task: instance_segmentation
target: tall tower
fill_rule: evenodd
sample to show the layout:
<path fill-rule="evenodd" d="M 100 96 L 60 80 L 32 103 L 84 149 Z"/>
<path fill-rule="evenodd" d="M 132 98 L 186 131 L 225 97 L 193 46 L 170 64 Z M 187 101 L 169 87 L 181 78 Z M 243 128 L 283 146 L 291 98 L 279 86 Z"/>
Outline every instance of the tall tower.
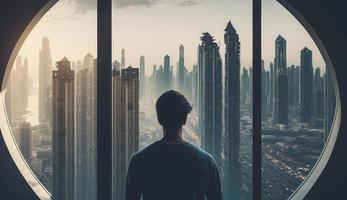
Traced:
<path fill-rule="evenodd" d="M 184 84 L 185 80 L 184 81 L 185 76 L 185 72 L 184 55 L 184 46 L 182 45 L 180 45 L 179 50 L 179 57 L 178 70 L 177 74 L 178 76 L 179 90 L 182 92 L 184 92 L 184 88 L 185 88 Z"/>
<path fill-rule="evenodd" d="M 225 140 L 226 152 L 225 151 L 226 156 L 225 183 L 228 187 L 225 191 L 225 199 L 239 199 L 240 177 L 240 166 L 239 162 L 240 146 L 240 46 L 239 37 L 236 31 L 232 25 L 230 21 L 229 21 L 225 30 L 224 41 L 226 46 L 225 55 L 225 101 L 224 99 L 225 107 L 225 117 L 224 115 L 225 130 L 226 142 Z"/>
<path fill-rule="evenodd" d="M 319 67 L 315 68 L 313 90 L 314 95 L 313 96 L 314 100 L 313 114 L 315 119 L 320 119 L 318 120 L 324 119 L 324 80 L 322 76 L 321 75 L 321 71 Z"/>
<path fill-rule="evenodd" d="M 170 57 L 169 55 L 165 55 L 164 60 L 164 86 L 163 84 L 164 91 L 166 91 L 170 89 L 171 87 L 171 82 L 172 82 L 171 78 L 170 61 Z"/>
<path fill-rule="evenodd" d="M 286 40 L 280 35 L 276 38 L 275 45 L 275 71 L 277 68 L 277 77 L 275 89 L 275 123 L 278 124 L 285 125 L 285 127 L 288 123 L 288 80 L 287 71 L 286 48 Z"/>
<path fill-rule="evenodd" d="M 113 158 L 113 199 L 116 200 L 124 198 L 125 190 L 126 174 L 131 155 L 138 151 L 139 145 L 139 70 L 130 66 L 129 67 L 120 71 L 116 68 L 113 69 L 113 109 L 113 153 L 114 151 Z"/>
<path fill-rule="evenodd" d="M 276 76 L 275 71 L 273 63 L 270 63 L 270 69 L 269 76 L 270 74 L 269 87 L 269 108 L 268 113 L 272 115 L 272 116 L 274 115 L 274 111 L 275 91 L 275 82 L 277 75 Z"/>
<path fill-rule="evenodd" d="M 19 124 L 19 146 L 22 154 L 25 159 L 29 164 L 31 160 L 32 146 L 32 139 L 31 124 L 28 122 L 23 122 Z"/>
<path fill-rule="evenodd" d="M 240 92 L 240 97 L 241 95 L 240 99 L 242 103 L 242 106 L 246 107 L 247 105 L 248 107 L 248 101 L 249 97 L 248 96 L 249 92 L 248 94 L 249 88 L 249 82 L 250 84 L 249 79 L 248 70 L 245 68 L 243 68 L 242 71 L 241 80 L 241 84 L 242 90 Z"/>
<path fill-rule="evenodd" d="M 121 52 L 121 68 L 124 69 L 125 67 L 125 49 L 122 49 Z"/>
<path fill-rule="evenodd" d="M 140 84 L 140 97 L 142 98 L 145 94 L 146 83 L 145 68 L 145 57 L 142 55 L 140 58 L 140 82 L 139 80 Z"/>
<path fill-rule="evenodd" d="M 95 83 L 92 77 L 95 77 L 93 68 L 94 66 L 94 58 L 91 54 L 87 54 L 84 58 L 82 68 L 76 72 L 75 92 L 76 102 L 76 120 L 75 118 L 76 126 L 76 195 L 76 199 L 83 199 L 87 200 L 96 198 L 96 193 L 92 191 L 96 188 L 95 181 L 95 176 L 94 176 L 96 169 L 95 165 L 96 153 L 96 142 L 95 138 L 96 132 L 93 126 L 96 122 L 93 110 L 93 107 L 96 102 L 94 98 L 95 94 Z"/>
<path fill-rule="evenodd" d="M 47 37 L 43 37 L 41 50 L 39 52 L 39 120 L 42 122 L 50 122 L 51 116 L 50 117 L 51 112 L 49 112 L 51 103 L 50 101 L 51 101 L 50 95 L 51 95 L 52 78 L 51 73 L 52 75 L 52 62 L 49 44 L 49 40 Z"/>
<path fill-rule="evenodd" d="M 312 114 L 312 110 L 313 106 L 312 103 L 313 97 L 312 99 L 313 91 L 313 76 L 312 55 L 312 51 L 305 47 L 305 48 L 301 50 L 301 54 L 300 75 L 300 122 L 301 124 L 306 126 L 311 122 Z"/>
<path fill-rule="evenodd" d="M 57 69 L 52 72 L 53 78 L 53 119 L 52 123 L 53 127 L 53 197 L 57 199 L 74 200 L 75 193 L 74 189 L 75 185 L 75 151 L 74 114 L 74 71 L 71 70 L 70 66 L 70 62 L 65 56 L 63 59 L 57 62 Z"/>
<path fill-rule="evenodd" d="M 205 150 L 213 155 L 220 167 L 221 162 L 222 148 L 221 150 L 222 120 L 222 63 L 219 51 L 219 48 L 213 37 L 208 33 L 203 33 L 201 39 L 202 43 L 199 47 L 198 63 L 200 87 L 199 85 L 199 126 L 201 134 L 201 142 L 202 146 Z"/>

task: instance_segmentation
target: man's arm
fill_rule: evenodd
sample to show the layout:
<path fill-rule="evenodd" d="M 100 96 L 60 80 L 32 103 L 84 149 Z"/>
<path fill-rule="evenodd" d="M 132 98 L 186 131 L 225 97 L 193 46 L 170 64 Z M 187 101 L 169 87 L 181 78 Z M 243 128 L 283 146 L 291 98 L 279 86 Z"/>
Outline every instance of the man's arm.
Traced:
<path fill-rule="evenodd" d="M 210 177 L 211 177 L 207 186 L 206 196 L 208 200 L 223 200 L 222 190 L 221 186 L 221 182 L 219 173 L 218 168 L 213 158 L 212 162 L 211 171 Z"/>
<path fill-rule="evenodd" d="M 138 167 L 136 163 L 135 155 L 133 155 L 129 163 L 128 171 L 127 176 L 126 185 L 126 189 L 125 200 L 140 200 L 142 195 L 141 193 L 140 184 L 139 180 L 140 180 L 138 171 Z"/>

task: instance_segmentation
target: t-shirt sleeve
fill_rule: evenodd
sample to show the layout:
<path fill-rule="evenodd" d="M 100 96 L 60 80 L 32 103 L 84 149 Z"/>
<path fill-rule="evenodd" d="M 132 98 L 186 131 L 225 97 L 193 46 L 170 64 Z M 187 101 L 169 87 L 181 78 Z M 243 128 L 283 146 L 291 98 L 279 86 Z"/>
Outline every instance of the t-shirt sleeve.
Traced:
<path fill-rule="evenodd" d="M 140 180 L 138 169 L 139 165 L 138 167 L 136 156 L 134 155 L 133 155 L 129 163 L 128 171 L 127 176 L 126 185 L 125 200 L 140 200 L 141 198 Z"/>
<path fill-rule="evenodd" d="M 213 158 L 211 166 L 210 178 L 207 187 L 206 196 L 208 200 L 223 200 L 222 190 L 221 185 L 220 175 L 218 169 L 218 168 Z"/>

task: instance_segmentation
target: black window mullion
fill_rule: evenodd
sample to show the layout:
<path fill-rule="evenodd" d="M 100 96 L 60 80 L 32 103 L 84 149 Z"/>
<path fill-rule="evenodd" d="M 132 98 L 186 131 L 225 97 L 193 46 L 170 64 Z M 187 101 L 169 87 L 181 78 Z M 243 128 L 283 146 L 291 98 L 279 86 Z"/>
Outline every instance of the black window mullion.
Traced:
<path fill-rule="evenodd" d="M 261 136 L 261 0 L 253 0 L 253 104 L 253 134 L 252 141 L 253 147 L 252 153 L 253 163 L 253 200 L 261 199 L 261 163 L 262 159 Z"/>
<path fill-rule="evenodd" d="M 112 79 L 111 75 L 112 65 L 112 12 L 112 0 L 97 0 L 97 199 L 104 200 L 112 200 L 112 108 Z"/>

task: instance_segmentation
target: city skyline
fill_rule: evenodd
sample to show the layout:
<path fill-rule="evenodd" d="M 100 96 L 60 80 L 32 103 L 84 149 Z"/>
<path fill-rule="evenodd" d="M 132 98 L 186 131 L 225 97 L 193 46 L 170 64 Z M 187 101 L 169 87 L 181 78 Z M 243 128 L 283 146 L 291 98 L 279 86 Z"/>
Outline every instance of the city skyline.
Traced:
<path fill-rule="evenodd" d="M 226 7 L 229 5 L 235 16 L 225 16 L 225 14 L 218 14 L 197 27 L 195 26 L 196 30 L 192 31 L 179 23 L 185 20 L 178 19 L 178 24 L 172 26 L 166 31 L 161 31 L 150 24 L 145 24 L 139 27 L 139 23 L 134 24 L 136 20 L 130 25 L 136 25 L 137 30 L 142 29 L 141 34 L 137 33 L 137 36 L 132 37 L 133 31 L 122 25 L 131 17 L 140 20 L 138 16 L 141 14 L 143 23 L 148 15 L 148 21 L 151 20 L 158 26 L 159 22 L 153 21 L 154 15 L 157 16 L 161 14 L 163 9 L 168 9 L 169 4 L 157 4 L 150 7 L 143 6 L 132 8 L 121 8 L 116 12 L 117 20 L 114 20 L 113 26 L 123 29 L 124 33 L 128 33 L 126 38 L 122 33 L 114 33 L 114 59 L 120 60 L 121 49 L 125 48 L 127 51 L 132 53 L 127 55 L 127 65 L 137 66 L 139 57 L 143 54 L 146 58 L 146 65 L 151 66 L 161 63 L 163 55 L 169 54 L 174 65 L 178 62 L 179 54 L 178 48 L 182 43 L 185 47 L 185 64 L 190 71 L 197 62 L 196 57 L 197 52 L 196 45 L 201 32 L 209 32 L 214 35 L 221 46 L 221 54 L 224 54 L 223 34 L 222 30 L 226 21 L 231 20 L 236 29 L 239 30 L 241 46 L 241 67 L 248 67 L 252 65 L 251 48 L 252 33 L 251 20 L 251 2 L 241 3 L 236 1 L 232 1 L 228 4 L 221 0 L 222 5 Z M 52 54 L 52 59 L 57 60 L 65 55 L 69 55 L 70 60 L 78 60 L 88 53 L 90 53 L 96 57 L 96 12 L 92 9 L 85 10 L 84 12 L 76 12 L 77 6 L 72 2 L 61 1 L 56 4 L 38 23 L 31 32 L 19 52 L 23 57 L 30 58 L 29 63 L 29 70 L 35 79 L 36 73 L 31 72 L 38 70 L 38 56 L 36 52 L 40 47 L 40 42 L 42 37 L 46 36 L 50 38 L 51 47 L 54 46 L 55 50 Z M 311 38 L 305 30 L 293 16 L 275 1 L 264 1 L 263 28 L 263 58 L 265 62 L 265 66 L 267 69 L 274 55 L 273 49 L 274 45 L 271 41 L 280 34 L 288 40 L 288 63 L 299 65 L 300 61 L 300 54 L 298 53 L 305 45 L 313 51 L 313 66 L 324 68 L 325 64 L 316 46 Z M 201 15 L 208 6 L 220 8 L 210 4 L 218 4 L 204 1 L 201 3 L 188 7 L 176 6 L 172 12 L 176 11 L 189 16 L 194 15 L 188 13 L 195 13 L 195 17 L 186 21 L 196 25 L 196 18 Z M 146 75 L 150 74 L 152 70 L 148 66 L 146 69 Z M 184 30 L 184 35 L 180 34 L 180 29 Z M 164 38 L 157 37 L 159 32 Z M 72 48 L 66 48 L 67 43 L 69 44 Z M 151 33 L 152 37 L 146 37 Z M 245 23 L 243 18 L 248 19 Z M 244 12 L 240 14 L 240 9 Z M 77 47 L 80 51 L 75 51 Z M 151 41 L 150 45 L 146 44 Z M 272 27 L 280 27 L 275 29 Z M 160 45 L 156 45 L 160 41 Z M 276 15 L 275 20 L 273 15 Z"/>

